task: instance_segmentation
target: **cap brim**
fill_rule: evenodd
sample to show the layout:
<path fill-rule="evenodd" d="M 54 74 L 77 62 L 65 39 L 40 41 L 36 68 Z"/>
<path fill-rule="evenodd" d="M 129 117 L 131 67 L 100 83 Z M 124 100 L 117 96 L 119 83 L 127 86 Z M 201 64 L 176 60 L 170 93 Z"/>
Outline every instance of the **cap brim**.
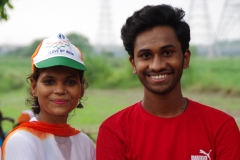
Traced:
<path fill-rule="evenodd" d="M 46 68 L 56 66 L 64 66 L 72 68 L 79 70 L 81 70 L 86 71 L 87 69 L 85 65 L 66 57 L 52 57 L 54 58 L 50 58 L 42 61 L 35 64 L 34 65 L 38 68 Z"/>

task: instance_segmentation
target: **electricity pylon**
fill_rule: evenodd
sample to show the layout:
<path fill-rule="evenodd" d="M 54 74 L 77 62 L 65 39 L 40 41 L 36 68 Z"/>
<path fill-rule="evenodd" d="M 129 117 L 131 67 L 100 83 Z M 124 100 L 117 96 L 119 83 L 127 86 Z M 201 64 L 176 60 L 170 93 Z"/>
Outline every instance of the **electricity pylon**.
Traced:
<path fill-rule="evenodd" d="M 108 46 L 114 43 L 115 43 L 115 35 L 112 26 L 111 16 L 110 7 L 111 9 L 110 5 L 109 0 L 102 0 L 101 3 L 100 10 L 98 27 L 96 40 L 96 44 L 103 47 L 106 46 Z"/>
<path fill-rule="evenodd" d="M 223 9 L 221 13 L 221 14 L 214 37 L 214 39 L 212 49 L 214 51 L 215 55 L 222 55 L 221 48 L 218 43 L 221 41 L 225 41 L 225 43 L 229 42 L 230 45 L 232 39 L 240 39 L 240 0 L 225 0 L 224 2 Z M 225 45 L 225 50 L 229 50 L 228 46 Z"/>

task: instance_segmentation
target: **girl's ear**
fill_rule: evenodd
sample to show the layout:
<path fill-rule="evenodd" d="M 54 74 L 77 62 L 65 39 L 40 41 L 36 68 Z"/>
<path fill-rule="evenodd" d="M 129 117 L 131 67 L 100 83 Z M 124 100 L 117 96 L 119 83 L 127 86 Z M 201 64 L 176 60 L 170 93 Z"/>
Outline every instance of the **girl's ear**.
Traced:
<path fill-rule="evenodd" d="M 37 97 L 37 82 L 32 78 L 30 79 L 31 85 L 31 91 L 33 96 L 36 97 Z"/>
<path fill-rule="evenodd" d="M 187 49 L 184 54 L 183 56 L 184 60 L 183 64 L 184 62 L 183 67 L 185 69 L 189 68 L 190 59 L 191 53 L 191 51 Z"/>

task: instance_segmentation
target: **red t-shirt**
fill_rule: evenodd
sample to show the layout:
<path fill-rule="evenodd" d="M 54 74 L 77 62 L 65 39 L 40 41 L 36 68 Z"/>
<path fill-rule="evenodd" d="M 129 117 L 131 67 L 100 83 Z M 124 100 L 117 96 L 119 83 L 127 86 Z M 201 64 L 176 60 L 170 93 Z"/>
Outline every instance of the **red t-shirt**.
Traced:
<path fill-rule="evenodd" d="M 180 115 L 172 118 L 161 118 L 153 115 L 145 111 L 139 102 L 113 115 L 103 122 L 100 127 L 97 142 L 97 160 L 177 160 L 240 160 L 240 135 L 238 127 L 234 119 L 226 113 L 199 103 L 189 100 L 189 105 L 186 111 Z"/>

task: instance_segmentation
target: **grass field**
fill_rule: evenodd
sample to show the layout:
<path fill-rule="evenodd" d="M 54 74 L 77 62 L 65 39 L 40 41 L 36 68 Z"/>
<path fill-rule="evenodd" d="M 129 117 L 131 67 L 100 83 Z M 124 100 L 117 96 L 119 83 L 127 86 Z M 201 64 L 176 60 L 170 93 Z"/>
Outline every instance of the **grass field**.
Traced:
<path fill-rule="evenodd" d="M 88 88 L 85 95 L 86 101 L 83 103 L 84 107 L 83 109 L 75 109 L 73 116 L 69 119 L 69 123 L 75 127 L 82 130 L 86 131 L 90 131 L 97 132 L 98 128 L 102 121 L 112 114 L 142 99 L 143 94 L 143 90 L 141 88 L 129 89 L 123 89 L 125 90 L 117 89 L 118 90 L 108 89 L 110 90 Z M 224 111 L 228 113 L 234 117 L 240 126 L 240 112 L 239 107 L 240 101 L 239 97 L 235 96 L 228 96 L 223 93 L 205 93 L 195 92 L 188 90 L 183 91 L 184 96 L 219 109 Z M 22 90 L 18 90 L 20 91 L 12 92 L 6 95 L 2 94 L 0 96 L 0 109 L 3 113 L 4 116 L 8 116 L 16 119 L 19 114 L 22 110 L 28 109 L 30 108 L 26 106 L 24 101 L 27 95 L 26 91 Z M 4 122 L 3 126 L 5 130 L 10 130 L 12 127 L 10 123 Z"/>

